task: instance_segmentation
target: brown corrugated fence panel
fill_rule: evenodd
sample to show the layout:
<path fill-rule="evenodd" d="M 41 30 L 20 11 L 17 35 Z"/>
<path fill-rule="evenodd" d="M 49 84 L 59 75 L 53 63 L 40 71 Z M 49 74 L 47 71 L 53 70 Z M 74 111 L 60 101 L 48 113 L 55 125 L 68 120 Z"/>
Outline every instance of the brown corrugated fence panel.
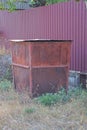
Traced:
<path fill-rule="evenodd" d="M 6 45 L 7 44 L 6 39 L 48 39 L 69 40 L 73 40 L 72 45 L 71 64 L 70 69 L 73 70 L 84 72 L 87 72 L 87 62 L 86 58 L 87 52 L 86 53 L 87 46 L 86 42 L 87 40 L 87 36 L 86 38 L 87 32 L 87 11 L 85 5 L 85 3 L 81 1 L 82 2 L 74 2 L 74 0 L 69 1 L 71 2 L 64 2 L 56 4 L 43 7 L 36 8 L 27 10 L 18 11 L 10 13 L 5 11 L 0 11 L 0 31 L 4 32 L 3 33 L 3 36 L 5 40 Z M 3 40 L 3 42 L 2 45 L 4 42 Z"/>

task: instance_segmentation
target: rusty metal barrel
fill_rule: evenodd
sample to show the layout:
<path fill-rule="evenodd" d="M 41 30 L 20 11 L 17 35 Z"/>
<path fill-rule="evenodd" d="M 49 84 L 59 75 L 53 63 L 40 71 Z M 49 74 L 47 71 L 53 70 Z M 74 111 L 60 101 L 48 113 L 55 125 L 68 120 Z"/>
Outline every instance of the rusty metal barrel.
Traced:
<path fill-rule="evenodd" d="M 22 92 L 23 91 L 29 91 L 29 94 L 33 97 L 41 95 L 44 93 L 54 93 L 58 91 L 61 87 L 65 87 L 67 90 L 68 84 L 68 75 L 70 60 L 70 56 L 71 40 L 39 40 L 35 39 L 33 40 L 11 40 L 12 46 L 12 59 L 13 71 L 14 85 L 17 90 Z"/>

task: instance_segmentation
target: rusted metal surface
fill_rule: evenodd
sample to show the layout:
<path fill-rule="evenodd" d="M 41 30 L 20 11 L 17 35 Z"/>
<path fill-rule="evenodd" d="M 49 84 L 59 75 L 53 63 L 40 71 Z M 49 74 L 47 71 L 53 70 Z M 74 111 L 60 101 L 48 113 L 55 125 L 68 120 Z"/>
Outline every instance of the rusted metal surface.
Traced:
<path fill-rule="evenodd" d="M 32 66 L 56 66 L 65 65 L 69 63 L 69 55 L 70 57 L 69 53 L 70 49 L 70 45 L 68 45 L 69 43 L 64 44 L 64 42 L 60 42 L 59 45 L 57 42 L 53 42 L 49 44 L 49 43 L 46 42 L 42 45 L 41 41 L 40 43 L 38 43 L 32 44 L 32 48 L 31 46 L 32 51 L 31 53 L 32 57 L 31 62 L 32 62 Z"/>
<path fill-rule="evenodd" d="M 16 89 L 17 90 L 21 92 L 28 90 L 29 90 L 29 78 L 30 72 L 29 74 L 29 69 L 28 69 L 21 67 L 13 65 L 13 72 L 14 82 L 14 86 Z"/>
<path fill-rule="evenodd" d="M 71 41 L 62 41 L 54 40 L 56 41 L 48 40 L 49 41 L 44 40 L 40 40 L 34 41 L 36 40 L 29 41 L 22 41 L 18 42 L 16 41 L 12 41 L 12 58 L 14 81 L 15 88 L 20 91 L 27 90 L 29 90 L 29 92 L 32 97 L 40 95 L 43 93 L 52 92 L 56 92 L 58 91 L 60 87 L 65 87 L 67 90 L 68 80 L 68 73 L 70 58 L 70 53 Z"/>
<path fill-rule="evenodd" d="M 12 45 L 12 59 L 15 64 L 23 65 L 28 66 L 29 66 L 29 48 L 27 43 L 22 42 L 22 43 L 21 45 L 21 41 L 20 43 L 15 43 L 13 47 Z"/>
<path fill-rule="evenodd" d="M 32 91 L 33 97 L 38 96 L 44 93 L 53 93 L 58 92 L 58 91 L 61 87 L 65 87 L 66 89 L 67 85 L 68 77 L 67 78 L 68 68 L 66 67 L 48 67 L 44 68 L 33 68 L 32 71 Z"/>

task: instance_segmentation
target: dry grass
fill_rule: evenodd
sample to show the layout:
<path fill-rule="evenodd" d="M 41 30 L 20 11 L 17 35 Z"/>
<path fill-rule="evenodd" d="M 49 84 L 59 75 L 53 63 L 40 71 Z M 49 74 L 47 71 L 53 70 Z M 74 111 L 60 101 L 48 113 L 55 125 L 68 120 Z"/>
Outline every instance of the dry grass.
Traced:
<path fill-rule="evenodd" d="M 40 104 L 38 104 L 34 101 L 30 99 L 27 93 L 22 94 L 18 94 L 13 90 L 9 90 L 11 91 L 6 91 L 0 92 L 0 130 L 87 130 L 87 108 L 83 105 L 85 104 L 78 99 L 78 100 L 73 99 L 71 102 L 64 104 L 56 104 L 55 106 L 47 107 Z"/>

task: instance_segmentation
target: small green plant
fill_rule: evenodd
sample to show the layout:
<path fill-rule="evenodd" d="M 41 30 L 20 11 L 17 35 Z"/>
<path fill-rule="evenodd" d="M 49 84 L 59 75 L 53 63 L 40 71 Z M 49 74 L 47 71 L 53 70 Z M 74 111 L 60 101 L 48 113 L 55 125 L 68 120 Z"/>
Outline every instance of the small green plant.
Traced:
<path fill-rule="evenodd" d="M 83 104 L 86 109 L 87 112 L 87 89 L 84 89 L 81 94 L 79 98 L 79 99 Z"/>
<path fill-rule="evenodd" d="M 65 89 L 63 89 L 57 93 L 48 93 L 44 94 L 36 99 L 38 100 L 37 101 L 42 104 L 48 106 L 56 104 L 57 102 L 61 102 L 64 98 L 66 95 Z"/>
<path fill-rule="evenodd" d="M 35 112 L 35 108 L 25 108 L 24 112 L 28 114 L 34 113 Z"/>
<path fill-rule="evenodd" d="M 65 89 L 64 88 L 59 91 L 58 93 L 53 93 L 55 94 L 51 93 L 44 94 L 36 99 L 36 101 L 37 101 L 42 104 L 46 106 L 50 106 L 55 104 L 58 103 L 64 103 L 62 104 L 69 102 L 71 102 L 73 98 L 74 99 L 81 99 L 87 95 L 87 91 L 82 89 L 81 87 L 76 87 L 78 88 L 75 88 L 68 90 L 67 95 Z"/>
<path fill-rule="evenodd" d="M 56 103 L 58 99 L 58 97 L 56 93 L 55 94 L 49 93 L 46 94 L 39 97 L 38 96 L 38 100 L 37 98 L 38 102 L 44 105 L 49 106 Z"/>
<path fill-rule="evenodd" d="M 12 82 L 13 79 L 12 74 L 12 69 L 10 65 L 9 65 L 8 69 L 6 71 L 5 76 L 4 74 L 3 79 L 6 79 Z"/>
<path fill-rule="evenodd" d="M 12 86 L 11 82 L 6 79 L 5 79 L 1 81 L 0 82 L 0 90 L 9 90 Z"/>

